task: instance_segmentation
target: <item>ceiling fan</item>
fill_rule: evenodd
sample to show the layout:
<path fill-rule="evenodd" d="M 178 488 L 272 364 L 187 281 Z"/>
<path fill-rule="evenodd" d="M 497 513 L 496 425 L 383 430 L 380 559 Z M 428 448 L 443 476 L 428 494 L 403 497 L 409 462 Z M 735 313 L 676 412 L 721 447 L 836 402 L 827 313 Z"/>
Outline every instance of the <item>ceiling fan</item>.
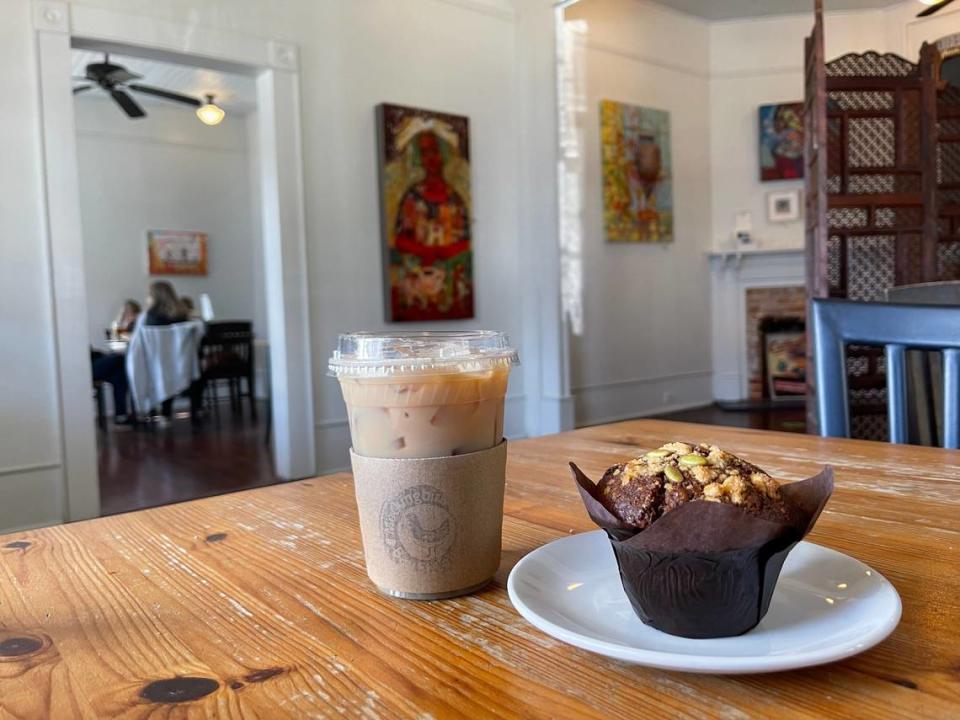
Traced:
<path fill-rule="evenodd" d="M 919 0 L 929 6 L 916 15 L 918 17 L 925 17 L 933 14 L 951 4 L 954 0 Z"/>
<path fill-rule="evenodd" d="M 131 82 L 139 79 L 143 76 L 131 72 L 122 66 L 110 63 L 109 53 L 105 53 L 104 62 L 92 63 L 86 66 L 84 78 L 75 78 L 75 80 L 91 81 L 93 84 L 80 85 L 73 88 L 73 93 L 77 94 L 98 87 L 107 92 L 126 114 L 130 118 L 140 118 L 146 115 L 145 111 L 131 96 L 128 91 L 146 94 L 163 99 L 197 107 L 201 106 L 201 101 L 195 98 L 162 89 Z"/>

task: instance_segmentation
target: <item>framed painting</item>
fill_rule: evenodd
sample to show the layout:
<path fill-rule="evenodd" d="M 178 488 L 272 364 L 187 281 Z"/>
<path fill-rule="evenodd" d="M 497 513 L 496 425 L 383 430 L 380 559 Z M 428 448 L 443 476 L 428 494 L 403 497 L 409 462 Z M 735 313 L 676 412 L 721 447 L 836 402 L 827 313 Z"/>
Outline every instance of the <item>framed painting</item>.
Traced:
<path fill-rule="evenodd" d="M 148 258 L 148 270 L 150 275 L 207 275 L 207 264 L 208 254 L 206 233 L 191 231 L 149 230 L 147 234 Z"/>
<path fill-rule="evenodd" d="M 607 241 L 632 243 L 669 242 L 673 240 L 672 176 L 670 137 L 670 118 L 668 112 L 605 100 L 600 102 L 600 121 L 604 222 Z"/>
<path fill-rule="evenodd" d="M 759 147 L 760 181 L 791 180 L 802 179 L 804 174 L 803 161 L 804 137 L 802 101 L 778 104 L 765 105 L 759 106 Z"/>
<path fill-rule="evenodd" d="M 767 216 L 769 222 L 774 223 L 791 222 L 799 219 L 801 206 L 799 189 L 773 192 L 767 194 Z"/>
<path fill-rule="evenodd" d="M 381 224 L 383 237 L 386 319 L 395 322 L 465 319 L 474 317 L 474 289 L 472 259 L 472 200 L 470 182 L 469 123 L 467 117 L 390 104 L 382 104 L 376 109 L 380 160 Z"/>

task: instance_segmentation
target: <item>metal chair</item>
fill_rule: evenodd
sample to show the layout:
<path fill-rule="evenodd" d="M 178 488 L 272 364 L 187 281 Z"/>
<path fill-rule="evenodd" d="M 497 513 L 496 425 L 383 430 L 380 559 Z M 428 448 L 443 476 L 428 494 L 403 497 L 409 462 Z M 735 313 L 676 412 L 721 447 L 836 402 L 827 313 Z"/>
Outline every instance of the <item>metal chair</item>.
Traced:
<path fill-rule="evenodd" d="M 943 399 L 941 393 L 943 378 L 940 353 L 912 350 L 907 355 L 909 418 L 909 441 L 922 445 L 937 446 L 943 428 Z M 886 290 L 886 300 L 893 303 L 960 306 L 960 281 L 938 281 L 934 282 L 911 284 L 891 287 Z"/>
<path fill-rule="evenodd" d="M 943 363 L 944 428 L 943 441 L 944 448 L 957 449 L 960 445 L 960 307 L 853 302 L 844 300 L 812 299 L 811 304 L 818 423 L 821 435 L 828 437 L 849 437 L 845 351 L 848 344 L 879 345 L 885 348 L 890 439 L 895 443 L 906 443 L 908 435 L 907 389 L 905 356 L 907 348 L 942 351 Z"/>
<path fill-rule="evenodd" d="M 886 298 L 890 303 L 960 306 L 960 281 L 940 281 L 896 286 L 887 289 Z"/>

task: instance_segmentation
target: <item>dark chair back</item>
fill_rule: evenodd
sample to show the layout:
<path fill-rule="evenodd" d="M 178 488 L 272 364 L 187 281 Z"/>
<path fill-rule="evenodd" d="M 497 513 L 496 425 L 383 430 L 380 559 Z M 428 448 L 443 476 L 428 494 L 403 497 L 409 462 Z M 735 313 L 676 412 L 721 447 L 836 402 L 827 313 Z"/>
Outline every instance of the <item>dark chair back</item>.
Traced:
<path fill-rule="evenodd" d="M 254 359 L 252 321 L 219 321 L 206 324 L 206 332 L 200 347 L 201 370 L 203 378 L 208 380 L 252 377 Z"/>
<path fill-rule="evenodd" d="M 907 362 L 908 378 L 909 430 L 910 442 L 926 445 L 936 445 L 943 430 L 943 398 L 941 393 L 943 377 L 940 353 L 913 350 L 908 352 Z M 886 300 L 894 303 L 960 306 L 960 281 L 939 281 L 896 286 L 886 289 Z"/>
<path fill-rule="evenodd" d="M 887 300 L 894 303 L 911 304 L 945 305 L 960 306 L 960 281 L 942 281 L 936 282 L 912 284 L 892 287 L 887 289 L 886 294 Z"/>
<path fill-rule="evenodd" d="M 943 361 L 944 430 L 943 443 L 946 448 L 960 448 L 960 307 L 855 302 L 843 300 L 813 299 L 811 305 L 818 424 L 821 435 L 829 437 L 849 437 L 849 416 L 845 354 L 847 344 L 883 346 L 885 350 L 890 440 L 895 443 L 907 442 L 907 391 L 905 357 L 907 348 L 942 351 Z"/>

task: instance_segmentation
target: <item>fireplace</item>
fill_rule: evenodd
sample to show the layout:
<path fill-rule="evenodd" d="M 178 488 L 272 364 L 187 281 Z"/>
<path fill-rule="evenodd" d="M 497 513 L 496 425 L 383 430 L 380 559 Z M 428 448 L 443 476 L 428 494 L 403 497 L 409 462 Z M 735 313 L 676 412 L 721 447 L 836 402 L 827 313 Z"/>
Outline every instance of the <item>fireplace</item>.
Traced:
<path fill-rule="evenodd" d="M 767 399 L 778 400 L 802 397 L 805 393 L 802 387 L 804 383 L 803 371 L 805 348 L 806 293 L 804 286 L 779 286 L 746 288 L 746 343 L 748 399 L 755 400 Z"/>
<path fill-rule="evenodd" d="M 711 265 L 713 337 L 712 352 L 714 399 L 724 403 L 765 404 L 765 370 L 763 362 L 761 323 L 805 320 L 806 296 L 805 289 L 804 254 L 801 248 L 758 248 L 751 251 L 733 252 L 716 251 L 711 253 Z"/>

